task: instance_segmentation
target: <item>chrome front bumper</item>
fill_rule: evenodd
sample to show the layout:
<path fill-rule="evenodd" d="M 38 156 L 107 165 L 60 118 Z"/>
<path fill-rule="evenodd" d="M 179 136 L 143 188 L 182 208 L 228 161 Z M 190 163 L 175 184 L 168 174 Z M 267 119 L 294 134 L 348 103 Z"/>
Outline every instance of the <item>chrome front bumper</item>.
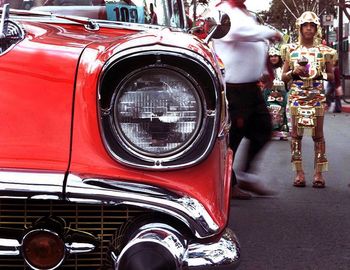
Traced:
<path fill-rule="evenodd" d="M 190 270 L 201 269 L 199 270 L 219 269 L 228 267 L 232 270 L 238 266 L 240 259 L 240 247 L 237 239 L 234 233 L 230 229 L 226 229 L 223 235 L 217 242 L 203 243 L 193 243 L 188 245 L 187 249 L 180 243 L 188 241 L 178 241 L 171 233 L 165 234 L 167 237 L 160 240 L 158 237 L 154 238 L 154 232 L 152 232 L 153 238 L 151 241 L 154 243 L 158 242 L 160 245 L 169 247 L 168 251 L 170 252 L 176 264 L 176 269 L 181 270 L 186 269 Z M 0 256 L 20 256 L 21 252 L 22 246 L 18 238 L 11 239 L 8 235 L 8 237 L 0 237 Z M 67 254 L 74 253 L 84 253 L 94 250 L 93 245 L 85 242 L 75 242 L 74 245 L 78 248 L 73 248 L 66 243 L 66 250 Z M 122 268 L 118 267 L 119 260 L 118 255 L 112 254 L 112 258 L 114 261 L 115 269 L 120 270 L 127 270 Z M 0 228 L 0 234 L 2 235 L 6 233 L 5 229 Z M 138 238 L 136 242 L 141 243 Z M 155 231 L 160 228 L 156 228 L 152 231 Z"/>
<path fill-rule="evenodd" d="M 185 261 L 189 269 L 202 269 L 200 270 L 208 269 L 208 270 L 213 268 L 218 269 L 221 267 L 231 267 L 228 269 L 232 270 L 235 269 L 238 265 L 240 261 L 240 246 L 237 238 L 233 231 L 227 228 L 221 238 L 216 242 L 209 243 L 205 244 L 190 244 L 188 251 L 188 255 Z"/>
<path fill-rule="evenodd" d="M 36 199 L 40 200 L 63 201 L 87 205 L 106 205 L 113 206 L 124 205 L 135 206 L 159 212 L 173 217 L 180 221 L 190 229 L 196 237 L 190 239 L 182 234 L 172 232 L 178 231 L 173 227 L 161 228 L 169 237 L 164 237 L 163 233 L 158 234 L 154 233 L 160 229 L 156 225 L 146 229 L 152 231 L 150 239 L 145 239 L 149 242 L 154 242 L 154 235 L 160 246 L 167 244 L 167 249 L 176 262 L 178 270 L 198 269 L 198 270 L 227 268 L 231 270 L 236 268 L 240 259 L 240 247 L 236 235 L 227 227 L 220 238 L 215 237 L 219 232 L 219 227 L 213 220 L 200 202 L 193 198 L 179 196 L 166 190 L 153 186 L 113 181 L 106 179 L 83 179 L 74 175 L 69 174 L 64 195 L 62 187 L 64 182 L 63 175 L 9 172 L 1 171 L 0 176 L 0 198 L 9 200 L 14 199 L 21 200 Z M 8 229 L 0 227 L 0 256 L 20 256 L 22 245 L 20 230 L 12 233 L 13 237 L 8 234 Z M 76 254 L 89 252 L 90 243 L 81 242 L 77 240 L 72 247 L 70 243 L 65 243 L 67 252 Z M 118 269 L 118 253 L 111 257 L 115 261 L 116 269 Z M 216 239 L 209 242 L 205 239 Z"/>

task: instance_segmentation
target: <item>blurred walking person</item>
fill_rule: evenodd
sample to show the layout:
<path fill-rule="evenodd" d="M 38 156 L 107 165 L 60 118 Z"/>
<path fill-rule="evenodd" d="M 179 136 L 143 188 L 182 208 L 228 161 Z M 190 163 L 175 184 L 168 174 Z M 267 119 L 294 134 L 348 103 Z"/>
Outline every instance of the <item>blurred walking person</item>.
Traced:
<path fill-rule="evenodd" d="M 341 113 L 342 111 L 341 96 L 342 98 L 343 93 L 342 84 L 341 86 L 340 72 L 337 59 L 334 62 L 333 72 L 334 74 L 334 80 L 330 81 L 327 83 L 326 92 L 326 102 L 329 109 L 330 110 L 334 113 Z M 333 106 L 332 105 L 331 107 L 333 101 L 335 103 L 333 108 Z"/>
<path fill-rule="evenodd" d="M 237 178 L 233 170 L 232 175 L 232 197 L 239 199 L 249 199 L 251 195 L 240 190 L 240 188 L 258 195 L 272 195 L 274 193 L 263 185 L 258 177 L 253 172 L 254 160 L 271 137 L 272 128 L 270 115 L 266 107 L 265 102 L 260 89 L 258 83 L 262 75 L 266 70 L 266 61 L 268 46 L 268 40 L 275 41 L 279 41 L 283 38 L 280 33 L 266 26 L 259 25 L 256 19 L 249 13 L 244 4 L 245 0 L 222 0 L 217 6 L 218 11 L 223 14 L 226 13 L 230 20 L 230 27 L 227 34 L 222 38 L 213 40 L 214 48 L 217 54 L 223 62 L 225 67 L 225 71 L 226 93 L 229 104 L 229 111 L 231 120 L 230 139 L 230 146 L 235 154 L 243 138 L 247 138 L 249 142 L 242 170 L 237 172 Z"/>

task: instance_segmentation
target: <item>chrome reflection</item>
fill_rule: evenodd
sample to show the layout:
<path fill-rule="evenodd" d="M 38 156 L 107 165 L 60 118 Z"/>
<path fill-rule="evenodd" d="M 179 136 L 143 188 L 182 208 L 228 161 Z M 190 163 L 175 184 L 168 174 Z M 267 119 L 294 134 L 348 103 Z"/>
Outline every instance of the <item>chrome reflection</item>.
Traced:
<path fill-rule="evenodd" d="M 92 252 L 96 247 L 96 245 L 89 243 L 82 243 L 74 242 L 72 243 L 66 243 L 65 246 L 67 251 L 71 254 L 83 253 Z"/>
<path fill-rule="evenodd" d="M 148 185 L 129 183 L 104 179 L 83 179 L 75 175 L 69 175 L 67 180 L 66 195 L 67 200 L 77 202 L 87 203 L 90 201 L 95 203 L 98 202 L 105 204 L 123 204 L 137 206 L 168 214 L 180 220 L 191 229 L 194 234 L 199 238 L 203 238 L 211 236 L 218 232 L 219 226 L 213 220 L 202 204 L 193 198 L 187 197 L 182 197 L 176 194 L 163 189 Z"/>
<path fill-rule="evenodd" d="M 9 238 L 9 236 L 7 237 L 1 237 L 0 240 L 0 256 L 18 256 L 20 253 L 20 249 L 21 245 L 17 239 Z"/>
<path fill-rule="evenodd" d="M 189 246 L 187 253 L 187 257 L 185 260 L 189 268 L 193 267 L 214 266 L 227 266 L 229 265 L 233 267 L 238 265 L 240 257 L 240 246 L 237 238 L 235 234 L 228 228 L 227 228 L 220 239 L 216 242 L 208 243 L 194 243 Z"/>
<path fill-rule="evenodd" d="M 147 244 L 151 244 L 151 247 L 158 247 L 158 252 L 160 253 L 164 252 L 165 257 L 160 256 L 158 259 L 157 264 L 163 264 L 168 266 L 172 265 L 176 269 L 182 269 L 183 261 L 187 247 L 187 242 L 181 234 L 173 228 L 166 224 L 158 223 L 150 223 L 152 224 L 147 224 L 138 229 L 138 231 L 134 232 L 135 237 L 133 237 L 123 249 L 119 255 L 111 256 L 114 260 L 116 270 L 124 270 L 128 260 L 134 260 L 141 261 L 144 256 L 148 254 L 148 250 L 152 252 Z M 135 249 L 143 250 L 143 252 L 133 253 Z"/>
<path fill-rule="evenodd" d="M 183 235 L 168 225 L 154 223 L 143 226 L 139 229 L 134 238 L 130 240 L 126 246 L 122 250 L 119 255 L 113 252 L 111 255 L 116 270 L 124 270 L 125 262 L 122 261 L 130 259 L 140 260 L 141 258 L 136 258 L 135 256 L 131 258 L 126 255 L 133 254 L 132 249 L 138 245 L 139 245 L 139 249 L 147 250 L 146 242 L 147 243 L 151 242 L 164 248 L 170 253 L 173 260 L 169 260 L 168 265 L 174 265 L 175 269 L 211 269 L 214 267 L 219 270 L 221 266 L 233 268 L 234 269 L 238 266 L 240 259 L 240 247 L 236 236 L 230 229 L 226 229 L 222 236 L 217 242 L 201 243 L 192 242 L 188 243 Z M 143 254 L 139 252 L 134 254 L 141 255 Z"/>
<path fill-rule="evenodd" d="M 38 173 L 30 172 L 0 171 L 0 198 L 12 198 L 35 199 L 51 199 L 58 200 L 62 195 L 63 186 L 65 174 L 61 173 Z"/>

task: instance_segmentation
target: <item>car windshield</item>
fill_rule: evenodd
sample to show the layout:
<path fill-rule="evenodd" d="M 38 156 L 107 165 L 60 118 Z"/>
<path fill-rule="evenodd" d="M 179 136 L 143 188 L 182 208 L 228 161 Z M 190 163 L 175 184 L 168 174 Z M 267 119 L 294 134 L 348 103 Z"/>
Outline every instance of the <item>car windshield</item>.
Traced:
<path fill-rule="evenodd" d="M 180 11 L 183 10 L 181 0 L 6 0 L 0 0 L 0 7 L 9 2 L 11 9 L 16 9 L 29 10 L 34 12 L 45 11 L 55 14 L 85 17 L 96 20 L 105 20 L 115 22 L 122 22 L 175 27 L 183 27 L 183 19 Z"/>

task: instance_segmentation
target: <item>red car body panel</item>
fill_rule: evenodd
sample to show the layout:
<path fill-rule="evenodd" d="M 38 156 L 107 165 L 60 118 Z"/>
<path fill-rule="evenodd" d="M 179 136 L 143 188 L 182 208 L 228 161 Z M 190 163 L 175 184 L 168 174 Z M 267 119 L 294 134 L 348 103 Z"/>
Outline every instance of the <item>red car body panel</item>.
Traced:
<path fill-rule="evenodd" d="M 96 35 L 86 30 L 81 26 L 26 23 L 22 24 L 27 34 L 25 39 L 1 57 L 0 68 L 6 76 L 0 77 L 2 105 L 0 107 L 0 116 L 3 120 L 0 138 L 0 168 L 40 169 L 63 171 L 67 170 L 70 151 L 70 140 L 72 113 L 76 71 L 78 64 L 79 58 L 86 45 L 96 39 Z M 122 35 L 135 31 L 118 31 Z M 107 39 L 112 37 L 112 33 L 108 33 Z M 18 80 L 20 71 L 22 80 Z M 100 40 L 104 35 L 99 35 Z M 113 38 L 116 38 L 114 30 Z"/>
<path fill-rule="evenodd" d="M 63 28 L 50 26 L 44 27 L 30 24 L 25 26 L 28 36 L 11 50 L 1 57 L 0 68 L 5 76 L 0 77 L 1 91 L 1 97 L 0 116 L 2 120 L 2 126 L 0 140 L 0 167 L 7 168 L 49 169 L 63 171 L 67 169 L 70 147 L 71 115 L 76 65 L 84 45 L 71 38 L 62 38 Z"/>

